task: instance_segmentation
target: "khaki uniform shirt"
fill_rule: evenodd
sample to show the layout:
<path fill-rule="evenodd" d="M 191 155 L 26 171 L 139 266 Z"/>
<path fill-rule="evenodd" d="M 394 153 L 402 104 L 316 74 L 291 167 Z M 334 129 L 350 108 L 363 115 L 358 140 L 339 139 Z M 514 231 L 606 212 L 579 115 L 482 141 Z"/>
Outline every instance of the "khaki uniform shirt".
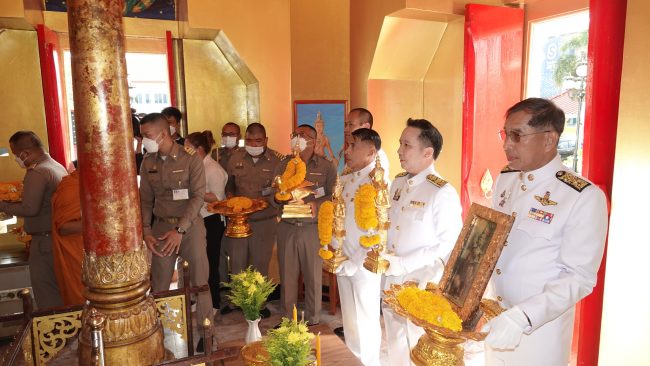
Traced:
<path fill-rule="evenodd" d="M 222 147 L 217 148 L 219 149 L 214 149 L 211 155 L 225 170 L 227 167 L 230 157 L 236 153 L 242 151 L 246 151 L 238 146 L 233 147 L 235 148 L 229 149 Z"/>
<path fill-rule="evenodd" d="M 319 208 L 323 201 L 330 200 L 333 192 L 337 174 L 336 168 L 332 162 L 321 156 L 314 154 L 306 163 L 306 168 L 307 172 L 305 180 L 315 184 L 309 188 L 314 192 L 302 200 L 306 203 L 316 201 L 316 212 L 314 212 L 314 218 L 308 219 L 288 219 L 288 221 L 297 220 L 309 222 L 316 222 Z M 286 168 L 287 164 L 291 159 L 287 157 L 278 167 L 274 175 L 281 175 Z"/>
<path fill-rule="evenodd" d="M 35 166 L 28 168 L 24 177 L 23 184 L 23 192 L 22 202 L 8 204 L 1 210 L 9 214 L 24 217 L 24 228 L 27 233 L 37 233 L 51 231 L 51 198 L 58 185 L 62 178 L 68 174 L 65 168 L 46 153 L 35 162 Z"/>
<path fill-rule="evenodd" d="M 285 160 L 285 156 L 268 147 L 256 162 L 243 148 L 233 153 L 228 160 L 228 164 L 226 168 L 228 175 L 228 179 L 225 190 L 227 196 L 245 196 L 251 198 L 264 198 L 272 202 L 275 191 L 272 187 L 275 172 L 277 167 Z M 257 212 L 250 217 L 254 219 L 262 219 L 277 215 L 277 208 L 270 206 L 267 209 Z"/>
<path fill-rule="evenodd" d="M 195 220 L 201 218 L 199 212 L 203 204 L 206 190 L 206 181 L 203 163 L 199 155 L 189 155 L 179 144 L 173 144 L 171 152 L 165 159 L 158 153 L 150 153 L 145 156 L 140 170 L 141 180 L 140 190 L 143 227 L 143 235 L 151 234 L 152 215 L 161 218 L 178 218 L 177 226 L 184 230 L 188 230 Z"/>

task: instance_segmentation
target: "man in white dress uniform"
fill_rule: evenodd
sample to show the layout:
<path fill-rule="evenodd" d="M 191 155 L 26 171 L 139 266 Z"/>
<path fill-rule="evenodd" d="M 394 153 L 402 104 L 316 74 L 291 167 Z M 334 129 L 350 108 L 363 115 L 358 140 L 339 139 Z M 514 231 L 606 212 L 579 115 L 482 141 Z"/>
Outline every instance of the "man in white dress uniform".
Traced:
<path fill-rule="evenodd" d="M 497 178 L 492 208 L 515 216 L 515 221 L 492 277 L 489 291 L 507 311 L 490 321 L 486 327 L 490 332 L 486 340 L 486 364 L 491 365 L 564 366 L 568 364 L 572 338 L 575 304 L 591 292 L 595 284 L 604 249 L 607 227 L 607 207 L 605 195 L 600 189 L 563 165 L 557 151 L 557 144 L 564 127 L 564 113 L 550 101 L 538 98 L 530 98 L 516 104 L 507 111 L 504 130 L 500 132 L 508 165 Z"/>
<path fill-rule="evenodd" d="M 340 296 L 343 326 L 345 330 L 345 342 L 348 347 L 361 361 L 366 366 L 379 366 L 380 347 L 381 343 L 380 308 L 380 296 L 381 276 L 365 269 L 363 265 L 368 249 L 363 247 L 359 243 L 359 238 L 367 233 L 359 228 L 355 221 L 355 211 L 354 198 L 357 191 L 361 185 L 371 183 L 370 175 L 376 164 L 377 151 L 381 148 L 381 141 L 377 132 L 366 128 L 362 128 L 353 131 L 346 152 L 347 167 L 352 171 L 341 178 L 344 185 L 343 195 L 346 205 L 345 227 L 346 235 L 343 244 L 342 253 L 349 259 L 340 265 L 337 271 L 337 279 Z"/>
<path fill-rule="evenodd" d="M 458 194 L 452 186 L 441 178 L 435 169 L 434 164 L 442 148 L 442 135 L 429 121 L 408 119 L 406 127 L 401 135 L 398 153 L 401 165 L 405 172 L 398 174 L 391 186 L 391 205 L 389 216 L 391 223 L 388 233 L 388 253 L 384 257 L 389 260 L 390 266 L 385 274 L 383 288 L 388 289 L 391 284 L 400 284 L 409 280 L 418 280 L 423 288 L 427 282 L 439 282 L 444 269 L 444 263 L 448 258 L 462 228 L 461 207 Z M 388 350 L 389 366 L 410 365 L 410 351 L 424 331 L 393 312 L 390 307 L 382 304 Z"/>

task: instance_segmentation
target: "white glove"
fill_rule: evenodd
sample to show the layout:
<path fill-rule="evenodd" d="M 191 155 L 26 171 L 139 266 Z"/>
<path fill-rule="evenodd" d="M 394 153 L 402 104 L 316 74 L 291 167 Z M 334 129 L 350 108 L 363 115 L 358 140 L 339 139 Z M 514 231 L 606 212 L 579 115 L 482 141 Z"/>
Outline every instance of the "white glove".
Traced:
<path fill-rule="evenodd" d="M 515 306 L 489 321 L 482 329 L 481 331 L 489 333 L 485 340 L 486 344 L 495 349 L 510 350 L 514 349 L 519 345 L 523 332 L 531 328 L 528 319 L 524 312 L 517 306 Z"/>
<path fill-rule="evenodd" d="M 336 274 L 340 276 L 352 276 L 357 272 L 358 268 L 356 264 L 349 260 L 347 260 L 342 263 L 339 266 L 336 270 Z"/>
<path fill-rule="evenodd" d="M 389 254 L 382 254 L 382 257 L 390 262 L 390 265 L 388 269 L 385 274 L 387 276 L 400 276 L 407 273 L 406 269 L 402 263 L 401 257 Z"/>

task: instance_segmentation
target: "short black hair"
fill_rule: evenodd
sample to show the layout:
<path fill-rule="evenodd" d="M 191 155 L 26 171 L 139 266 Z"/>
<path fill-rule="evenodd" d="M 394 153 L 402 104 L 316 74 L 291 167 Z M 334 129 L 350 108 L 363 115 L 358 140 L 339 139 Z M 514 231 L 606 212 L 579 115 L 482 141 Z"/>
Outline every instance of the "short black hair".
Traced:
<path fill-rule="evenodd" d="M 133 114 L 131 114 L 132 125 L 133 133 L 135 137 L 142 137 L 140 130 L 140 123 L 138 118 Z"/>
<path fill-rule="evenodd" d="M 425 147 L 432 147 L 434 151 L 433 157 L 435 161 L 440 154 L 443 144 L 443 139 L 441 134 L 437 128 L 431 123 L 427 120 L 423 119 L 413 119 L 409 118 L 407 121 L 407 126 L 419 129 L 420 131 L 418 138 Z"/>
<path fill-rule="evenodd" d="M 150 123 L 152 123 L 156 122 L 160 120 L 167 122 L 167 126 L 169 124 L 165 115 L 161 113 L 150 113 L 146 115 L 139 121 L 140 126 Z"/>
<path fill-rule="evenodd" d="M 260 123 L 255 122 L 247 126 L 246 130 L 246 134 L 251 133 L 251 134 L 260 133 L 264 135 L 266 138 L 266 130 L 264 126 Z"/>
<path fill-rule="evenodd" d="M 532 118 L 527 122 L 531 127 L 540 128 L 546 128 L 550 127 L 561 135 L 564 129 L 565 121 L 565 115 L 562 109 L 558 108 L 552 101 L 541 98 L 528 98 L 517 103 L 508 109 L 506 113 L 506 118 L 519 111 L 524 111 L 530 114 Z"/>
<path fill-rule="evenodd" d="M 8 143 L 21 146 L 23 150 L 24 149 L 33 148 L 44 149 L 44 145 L 38 137 L 33 131 L 24 130 L 18 131 L 11 136 Z"/>
<path fill-rule="evenodd" d="M 363 122 L 364 123 L 368 123 L 370 127 L 368 128 L 372 129 L 373 125 L 373 116 L 371 112 L 364 108 L 358 107 L 353 109 L 348 113 L 356 112 L 358 113 L 360 118 Z"/>
<path fill-rule="evenodd" d="M 316 129 L 312 126 L 308 124 L 302 124 L 296 127 L 299 127 L 297 128 L 304 127 L 305 127 L 309 129 L 315 133 L 313 134 L 317 137 L 316 138 L 318 137 L 318 133 Z"/>
<path fill-rule="evenodd" d="M 173 117 L 179 122 L 180 122 L 182 118 L 182 114 L 179 109 L 176 108 L 172 106 L 163 109 L 161 112 L 165 117 Z"/>
<path fill-rule="evenodd" d="M 227 122 L 222 128 L 223 130 L 223 127 L 229 126 L 233 126 L 237 128 L 238 134 L 241 134 L 241 129 L 239 125 L 233 122 Z"/>
<path fill-rule="evenodd" d="M 368 128 L 361 128 L 352 132 L 352 136 L 357 138 L 360 141 L 365 141 L 369 142 L 374 145 L 377 151 L 381 149 L 381 138 L 377 132 Z"/>

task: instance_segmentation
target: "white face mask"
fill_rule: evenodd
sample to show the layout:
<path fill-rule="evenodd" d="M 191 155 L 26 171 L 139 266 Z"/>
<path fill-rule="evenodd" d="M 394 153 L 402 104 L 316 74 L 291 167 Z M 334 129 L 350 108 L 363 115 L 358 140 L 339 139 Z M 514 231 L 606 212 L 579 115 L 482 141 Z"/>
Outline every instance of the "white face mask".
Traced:
<path fill-rule="evenodd" d="M 297 146 L 300 152 L 301 152 L 305 150 L 307 146 L 307 142 L 303 137 L 295 136 L 291 139 L 291 146 L 293 151 Z"/>
<path fill-rule="evenodd" d="M 15 157 L 15 160 L 21 168 L 25 169 L 26 167 L 25 163 L 24 162 L 20 157 L 22 154 L 22 153 Z"/>
<path fill-rule="evenodd" d="M 264 146 L 260 146 L 256 147 L 246 145 L 245 148 L 248 154 L 254 157 L 261 155 L 264 151 Z"/>
<path fill-rule="evenodd" d="M 228 148 L 234 148 L 237 144 L 237 138 L 233 136 L 222 136 L 222 141 L 225 147 Z"/>
<path fill-rule="evenodd" d="M 146 137 L 143 137 L 142 142 L 143 147 L 148 151 L 146 152 L 154 153 L 158 152 L 159 147 L 159 143 L 157 141 L 161 134 L 160 134 L 154 139 L 150 139 Z"/>
<path fill-rule="evenodd" d="M 176 131 L 175 127 L 171 126 L 169 127 L 170 131 L 170 136 L 173 136 L 176 132 Z"/>

